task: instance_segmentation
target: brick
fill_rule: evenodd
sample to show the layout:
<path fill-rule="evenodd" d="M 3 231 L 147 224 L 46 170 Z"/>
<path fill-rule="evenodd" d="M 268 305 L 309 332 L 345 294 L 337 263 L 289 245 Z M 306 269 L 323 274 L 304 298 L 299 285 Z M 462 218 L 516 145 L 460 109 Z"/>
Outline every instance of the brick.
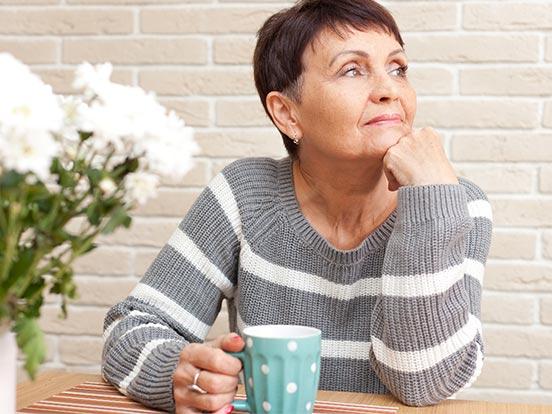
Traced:
<path fill-rule="evenodd" d="M 4 39 L 0 41 L 0 52 L 8 52 L 21 61 L 26 64 L 51 63 L 55 63 L 57 56 L 57 42 L 53 40 L 8 40 Z"/>
<path fill-rule="evenodd" d="M 68 364 L 100 364 L 102 355 L 103 341 L 101 337 L 87 338 L 70 337 L 64 336 L 60 338 L 59 345 L 61 362 Z"/>
<path fill-rule="evenodd" d="M 518 265 L 520 264 L 487 264 L 485 273 L 484 288 L 489 290 L 539 292 L 552 292 L 552 267 L 546 265 L 534 264 Z"/>
<path fill-rule="evenodd" d="M 542 239 L 543 245 L 543 256 L 546 258 L 552 258 L 552 231 L 547 230 L 543 232 L 543 241 Z"/>
<path fill-rule="evenodd" d="M 202 4 L 213 3 L 215 0 L 66 0 L 66 3 L 71 4 L 96 4 L 101 5 L 105 4 L 110 5 L 142 5 L 151 4 L 155 5 L 170 4 L 201 3 Z"/>
<path fill-rule="evenodd" d="M 118 276 L 131 274 L 131 253 L 129 249 L 125 248 L 120 248 L 99 246 L 98 248 L 87 254 L 78 258 L 73 265 L 76 273 L 91 275 L 116 275 Z"/>
<path fill-rule="evenodd" d="M 543 126 L 548 127 L 552 127 L 552 101 L 547 101 L 545 104 L 544 108 L 543 121 Z"/>
<path fill-rule="evenodd" d="M 540 317 L 541 323 L 548 325 L 552 325 L 552 298 L 542 298 L 540 302 Z"/>
<path fill-rule="evenodd" d="M 254 49 L 256 42 L 255 36 L 225 36 L 223 37 L 215 37 L 213 44 L 213 62 L 221 64 L 251 64 L 252 62 Z"/>
<path fill-rule="evenodd" d="M 161 182 L 163 186 L 182 187 L 190 186 L 203 187 L 208 184 L 209 178 L 209 162 L 206 160 L 200 160 L 196 158 L 192 167 L 192 168 L 184 177 L 178 178 L 168 176 L 162 177 Z"/>
<path fill-rule="evenodd" d="M 435 62 L 500 62 L 536 62 L 539 58 L 539 37 L 535 35 L 521 35 L 491 34 L 480 35 L 472 34 L 404 34 L 405 48 L 410 60 L 418 62 L 430 61 Z"/>
<path fill-rule="evenodd" d="M 269 118 L 266 114 L 260 100 L 258 99 L 238 100 L 218 100 L 215 107 L 216 115 L 216 126 L 270 126 L 272 124 Z"/>
<path fill-rule="evenodd" d="M 237 159 L 233 159 L 231 158 L 229 159 L 217 159 L 213 160 L 212 165 L 212 171 L 211 173 L 213 177 L 223 170 L 223 168 L 231 163 Z"/>
<path fill-rule="evenodd" d="M 552 167 L 548 166 L 544 166 L 544 167 L 539 168 L 539 190 L 544 193 L 552 193 Z"/>
<path fill-rule="evenodd" d="M 499 360 L 490 358 L 485 360 L 481 374 L 477 379 L 474 385 L 476 387 L 487 387 L 513 389 L 526 389 L 531 388 L 535 371 L 535 365 L 531 362 L 499 359 Z"/>
<path fill-rule="evenodd" d="M 460 71 L 460 93 L 464 95 L 510 95 L 508 96 L 522 95 L 549 96 L 552 92 L 552 68 L 493 68 L 491 69 L 466 69 Z"/>
<path fill-rule="evenodd" d="M 526 193 L 531 192 L 535 174 L 534 168 L 515 166 L 517 165 L 495 166 L 485 166 L 471 165 L 469 166 L 456 166 L 456 170 L 459 175 L 467 178 L 476 183 L 487 193 L 492 193 L 496 192 L 505 193 Z"/>
<path fill-rule="evenodd" d="M 185 121 L 186 125 L 197 127 L 207 127 L 210 123 L 210 109 L 209 102 L 204 100 L 192 100 L 176 99 L 160 98 L 159 102 L 169 110 L 173 110 L 180 117 Z"/>
<path fill-rule="evenodd" d="M 176 38 L 169 38 L 159 39 L 151 38 L 121 39 L 114 38 L 110 39 L 82 39 L 74 40 L 64 39 L 62 57 L 63 63 L 78 63 L 85 61 L 92 63 L 100 63 L 108 61 L 114 64 L 200 64 L 207 63 L 207 43 L 204 39 Z"/>
<path fill-rule="evenodd" d="M 130 246 L 153 247 L 162 247 L 166 242 L 178 226 L 180 219 L 158 219 L 135 217 L 130 229 L 119 229 L 112 234 L 107 236 L 102 236 L 97 241 L 103 245 L 121 245 Z"/>
<path fill-rule="evenodd" d="M 534 322 L 537 304 L 534 298 L 521 297 L 517 294 L 484 294 L 482 301 L 482 318 L 483 322 L 522 324 L 526 324 L 530 325 Z"/>
<path fill-rule="evenodd" d="M 552 362 L 548 362 L 544 361 L 539 363 L 539 384 L 541 388 L 548 389 L 552 389 Z"/>
<path fill-rule="evenodd" d="M 464 4 L 463 15 L 464 20 L 463 25 L 464 29 L 483 30 L 529 30 L 552 29 L 552 5 L 548 4 L 533 2 L 526 2 L 508 3 L 508 8 L 500 3 L 486 2 L 488 3 L 468 3 Z"/>
<path fill-rule="evenodd" d="M 495 389 L 489 390 L 472 388 L 459 392 L 457 395 L 457 399 L 468 400 L 487 401 L 494 402 L 528 404 L 552 404 L 552 393 L 546 393 L 541 390 L 532 390 L 528 391 L 520 390 L 513 392 L 510 390 L 499 390 Z"/>
<path fill-rule="evenodd" d="M 452 159 L 456 161 L 492 161 L 496 162 L 507 161 L 513 162 L 532 161 L 548 161 L 552 155 L 552 134 L 543 134 L 531 132 L 525 133 L 513 133 L 503 132 L 499 134 L 489 133 L 480 134 L 466 133 L 455 134 L 452 139 Z"/>
<path fill-rule="evenodd" d="M 539 123 L 539 116 L 538 103 L 534 101 L 524 101 L 522 105 L 517 100 L 497 99 L 457 99 L 451 98 L 446 101 L 428 98 L 419 100 L 416 124 L 426 126 L 449 128 L 536 128 Z"/>
<path fill-rule="evenodd" d="M 499 231 L 495 230 L 493 233 L 489 258 L 506 259 L 521 259 L 530 260 L 535 258 L 537 237 L 536 233 L 517 232 L 505 231 Z"/>
<path fill-rule="evenodd" d="M 136 280 L 129 278 L 116 278 L 116 279 L 101 277 L 77 277 L 75 280 L 77 286 L 78 298 L 70 302 L 74 304 L 99 305 L 112 306 L 126 297 L 136 284 Z"/>
<path fill-rule="evenodd" d="M 131 33 L 133 29 L 133 15 L 131 10 L 117 9 L 104 10 L 78 9 L 56 9 L 44 8 L 39 10 L 31 9 L 32 10 L 21 9 L 16 11 L 10 10 L 0 10 L 0 33 L 7 34 L 37 34 L 52 35 L 120 34 Z"/>
<path fill-rule="evenodd" d="M 397 2 L 386 3 L 385 7 L 391 12 L 395 19 L 401 32 L 414 31 L 452 30 L 456 28 L 457 23 L 457 9 L 455 4 L 443 2 L 415 2 L 411 3 Z"/>
<path fill-rule="evenodd" d="M 47 333 L 81 335 L 86 335 L 101 336 L 103 332 L 103 321 L 107 312 L 108 308 L 93 308 L 73 306 L 68 306 L 68 315 L 67 319 L 60 318 L 60 311 L 58 306 L 42 306 L 41 314 L 42 313 L 39 323 L 41 328 Z"/>
<path fill-rule="evenodd" d="M 549 343 L 552 343 L 552 330 L 548 329 L 541 329 L 529 327 L 509 328 L 511 327 L 486 327 L 484 334 L 487 355 L 494 356 L 501 356 L 539 358 L 548 358 L 552 357 L 552 348 Z"/>
<path fill-rule="evenodd" d="M 286 154 L 284 145 L 281 136 L 275 128 L 270 130 L 264 129 L 243 129 L 235 131 L 207 132 L 197 132 L 196 139 L 201 148 L 201 154 L 210 157 L 221 157 L 226 158 L 235 157 L 237 158 L 251 156 L 267 156 L 277 158 Z"/>
<path fill-rule="evenodd" d="M 545 60 L 548 61 L 552 61 L 552 36 L 547 36 L 546 39 Z"/>
<path fill-rule="evenodd" d="M 153 262 L 161 249 L 140 249 L 136 251 L 134 262 L 134 274 L 140 277 L 142 277 Z"/>
<path fill-rule="evenodd" d="M 73 88 L 72 84 L 74 80 L 75 73 L 75 69 L 63 69 L 60 68 L 56 69 L 33 69 L 33 72 L 40 76 L 44 82 L 52 86 L 54 92 L 58 94 L 74 94 L 78 92 Z M 132 78 L 132 72 L 129 70 L 114 70 L 111 79 L 114 82 L 132 86 L 133 81 Z"/>
<path fill-rule="evenodd" d="M 529 226 L 533 227 L 548 226 L 552 226 L 552 211 L 546 209 L 552 208 L 552 200 L 540 199 L 498 199 L 492 201 L 495 226 Z"/>
<path fill-rule="evenodd" d="M 141 70 L 139 76 L 139 85 L 148 90 L 152 90 L 159 94 L 171 96 L 178 95 L 251 95 L 256 93 L 251 69 L 247 68 L 206 68 L 204 69 L 191 69 L 169 70 L 164 69 L 148 70 Z"/>
<path fill-rule="evenodd" d="M 451 71 L 444 68 L 418 67 L 414 64 L 410 66 L 408 74 L 409 80 L 418 95 L 449 95 L 454 93 L 454 77 Z"/>
<path fill-rule="evenodd" d="M 198 7 L 182 9 L 145 9 L 140 12 L 140 25 L 142 33 L 222 33 L 226 34 L 239 33 L 255 33 L 269 16 L 280 10 L 281 7 L 271 7 L 267 5 L 236 7 L 223 6 L 208 8 Z"/>
<path fill-rule="evenodd" d="M 44 5 L 55 4 L 59 4 L 60 0 L 0 0 L 0 5 Z"/>
<path fill-rule="evenodd" d="M 156 198 L 151 199 L 145 204 L 139 207 L 134 211 L 134 215 L 139 216 L 169 216 L 182 218 L 187 212 L 199 194 L 199 191 L 195 190 L 186 190 L 172 188 L 168 189 L 160 189 Z"/>

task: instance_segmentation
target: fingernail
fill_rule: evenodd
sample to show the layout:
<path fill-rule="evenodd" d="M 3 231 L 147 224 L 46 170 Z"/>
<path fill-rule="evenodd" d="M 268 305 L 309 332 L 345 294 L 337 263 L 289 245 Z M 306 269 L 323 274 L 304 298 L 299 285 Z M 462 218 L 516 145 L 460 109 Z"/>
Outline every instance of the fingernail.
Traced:
<path fill-rule="evenodd" d="M 225 413 L 225 414 L 229 414 L 233 412 L 234 411 L 234 407 L 235 406 L 231 405 L 227 407 Z"/>
<path fill-rule="evenodd" d="M 239 335 L 234 333 L 235 334 L 231 334 L 230 337 L 232 341 L 236 341 L 242 338 Z"/>

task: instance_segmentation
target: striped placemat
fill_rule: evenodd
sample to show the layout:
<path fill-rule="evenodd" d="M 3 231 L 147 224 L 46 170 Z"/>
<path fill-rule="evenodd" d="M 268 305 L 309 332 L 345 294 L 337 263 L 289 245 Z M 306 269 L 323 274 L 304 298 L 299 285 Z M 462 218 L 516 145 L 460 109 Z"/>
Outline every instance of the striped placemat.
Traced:
<path fill-rule="evenodd" d="M 118 392 L 113 386 L 103 382 L 87 381 L 74 387 L 48 398 L 35 403 L 18 411 L 18 413 L 85 414 L 157 414 L 162 412 L 148 408 L 132 400 Z M 372 405 L 334 402 L 316 400 L 314 407 L 314 414 L 385 414 L 398 412 L 398 407 L 376 406 Z M 244 399 L 245 395 L 237 394 L 236 399 Z"/>

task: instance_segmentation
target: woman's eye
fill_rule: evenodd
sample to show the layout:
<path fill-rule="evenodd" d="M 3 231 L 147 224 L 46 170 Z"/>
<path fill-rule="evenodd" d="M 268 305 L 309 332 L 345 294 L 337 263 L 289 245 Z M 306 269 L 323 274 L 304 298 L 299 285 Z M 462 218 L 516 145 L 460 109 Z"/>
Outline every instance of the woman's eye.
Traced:
<path fill-rule="evenodd" d="M 346 70 L 344 73 L 345 76 L 351 77 L 355 77 L 360 73 L 357 67 L 351 67 L 347 69 Z"/>
<path fill-rule="evenodd" d="M 402 77 L 406 77 L 407 72 L 408 68 L 408 65 L 404 65 L 404 66 L 399 67 L 391 71 L 391 73 L 396 72 L 397 72 L 397 76 Z"/>

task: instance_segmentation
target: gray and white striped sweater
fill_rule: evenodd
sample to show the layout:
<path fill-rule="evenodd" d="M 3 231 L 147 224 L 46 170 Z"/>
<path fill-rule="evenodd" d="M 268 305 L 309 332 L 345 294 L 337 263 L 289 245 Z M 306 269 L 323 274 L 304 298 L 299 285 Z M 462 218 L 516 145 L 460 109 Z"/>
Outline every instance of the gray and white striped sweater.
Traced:
<path fill-rule="evenodd" d="M 137 286 L 125 300 L 111 308 L 105 318 L 102 375 L 122 392 L 147 405 L 173 411 L 172 378 L 182 347 L 191 342 L 202 342 L 219 312 L 223 299 L 228 301 L 230 330 L 241 332 L 245 326 L 264 324 L 296 324 L 318 327 L 323 333 L 320 389 L 377 393 L 391 393 L 408 405 L 427 405 L 436 403 L 471 385 L 482 369 L 483 345 L 480 319 L 481 285 L 492 233 L 492 212 L 485 195 L 474 183 L 460 177 L 458 185 L 430 185 L 399 188 L 397 209 L 355 249 L 345 251 L 334 248 L 313 228 L 302 214 L 295 197 L 290 159 L 249 158 L 232 163 L 213 179 L 197 200 Z"/>

